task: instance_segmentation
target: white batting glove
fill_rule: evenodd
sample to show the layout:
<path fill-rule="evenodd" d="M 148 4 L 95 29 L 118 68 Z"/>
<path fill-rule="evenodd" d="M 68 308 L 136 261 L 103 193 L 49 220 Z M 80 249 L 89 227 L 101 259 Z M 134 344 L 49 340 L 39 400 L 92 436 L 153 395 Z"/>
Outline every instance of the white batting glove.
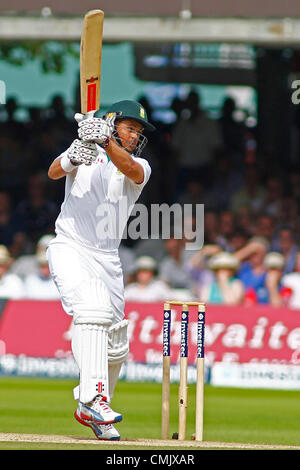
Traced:
<path fill-rule="evenodd" d="M 88 117 L 84 119 L 80 119 L 78 114 L 74 116 L 78 123 L 78 135 L 81 140 L 87 142 L 94 142 L 98 144 L 103 147 L 107 146 L 110 139 L 114 130 L 114 123 L 116 115 L 115 113 L 112 113 L 104 119 L 100 118 Z"/>
<path fill-rule="evenodd" d="M 85 142 L 78 140 L 80 139 L 75 139 L 68 150 L 67 156 L 73 164 L 77 165 L 81 164 L 90 165 L 95 161 L 98 155 L 98 151 L 95 143 L 89 142 Z"/>

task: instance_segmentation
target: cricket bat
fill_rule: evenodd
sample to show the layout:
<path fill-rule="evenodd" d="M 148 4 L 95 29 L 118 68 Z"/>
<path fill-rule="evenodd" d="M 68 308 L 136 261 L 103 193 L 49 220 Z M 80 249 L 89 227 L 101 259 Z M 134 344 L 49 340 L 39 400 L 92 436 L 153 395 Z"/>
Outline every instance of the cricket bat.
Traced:
<path fill-rule="evenodd" d="M 101 10 L 91 10 L 85 15 L 84 20 L 81 38 L 80 53 L 80 85 L 81 107 L 81 113 L 85 115 L 89 112 L 92 116 L 100 107 L 100 96 L 101 74 L 101 66 L 102 44 L 103 30 L 104 12 Z"/>

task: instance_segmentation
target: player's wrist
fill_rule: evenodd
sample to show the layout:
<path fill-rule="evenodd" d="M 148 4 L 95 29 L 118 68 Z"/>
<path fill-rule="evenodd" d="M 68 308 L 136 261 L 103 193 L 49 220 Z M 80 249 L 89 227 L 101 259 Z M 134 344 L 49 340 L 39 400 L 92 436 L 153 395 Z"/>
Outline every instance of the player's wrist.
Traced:
<path fill-rule="evenodd" d="M 108 136 L 105 141 L 101 143 L 98 144 L 103 148 L 106 148 L 109 144 L 110 143 L 110 139 Z"/>
<path fill-rule="evenodd" d="M 71 161 L 71 160 L 66 154 L 61 158 L 60 162 L 62 169 L 67 173 L 69 173 L 73 171 L 73 170 L 79 165 Z"/>

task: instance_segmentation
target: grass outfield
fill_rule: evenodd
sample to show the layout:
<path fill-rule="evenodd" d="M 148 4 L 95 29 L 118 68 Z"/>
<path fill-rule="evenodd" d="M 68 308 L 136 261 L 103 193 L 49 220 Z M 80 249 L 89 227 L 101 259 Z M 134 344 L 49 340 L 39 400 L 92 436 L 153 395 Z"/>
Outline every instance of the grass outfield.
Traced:
<path fill-rule="evenodd" d="M 236 443 L 300 446 L 300 391 L 255 390 L 223 388 L 205 386 L 204 441 Z M 92 431 L 76 422 L 73 416 L 76 405 L 73 399 L 72 392 L 75 381 L 58 379 L 14 378 L 0 377 L 0 433 L 58 435 L 84 439 L 80 444 L 67 444 L 0 442 L 0 450 L 9 449 L 90 449 L 97 450 L 99 446 L 84 444 L 84 440 L 95 439 Z M 143 439 L 160 439 L 161 415 L 161 385 L 150 383 L 128 383 L 119 381 L 112 407 L 123 414 L 124 419 L 118 426 L 122 440 Z M 189 403 L 187 419 L 187 437 L 189 440 L 194 430 L 195 402 L 195 385 L 189 385 Z M 178 423 L 177 398 L 178 385 L 171 385 L 171 411 L 170 434 L 177 431 Z"/>

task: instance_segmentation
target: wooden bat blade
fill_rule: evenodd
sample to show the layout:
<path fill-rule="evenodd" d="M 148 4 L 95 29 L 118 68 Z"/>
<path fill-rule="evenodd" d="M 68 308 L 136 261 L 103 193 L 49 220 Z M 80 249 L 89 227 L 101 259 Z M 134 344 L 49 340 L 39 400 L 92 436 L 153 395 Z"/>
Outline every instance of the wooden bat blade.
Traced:
<path fill-rule="evenodd" d="M 81 104 L 81 113 L 85 114 L 90 111 L 97 111 L 100 106 L 101 65 L 102 45 L 104 14 L 102 10 L 92 10 L 85 14 L 81 38 L 80 55 L 80 82 Z"/>

